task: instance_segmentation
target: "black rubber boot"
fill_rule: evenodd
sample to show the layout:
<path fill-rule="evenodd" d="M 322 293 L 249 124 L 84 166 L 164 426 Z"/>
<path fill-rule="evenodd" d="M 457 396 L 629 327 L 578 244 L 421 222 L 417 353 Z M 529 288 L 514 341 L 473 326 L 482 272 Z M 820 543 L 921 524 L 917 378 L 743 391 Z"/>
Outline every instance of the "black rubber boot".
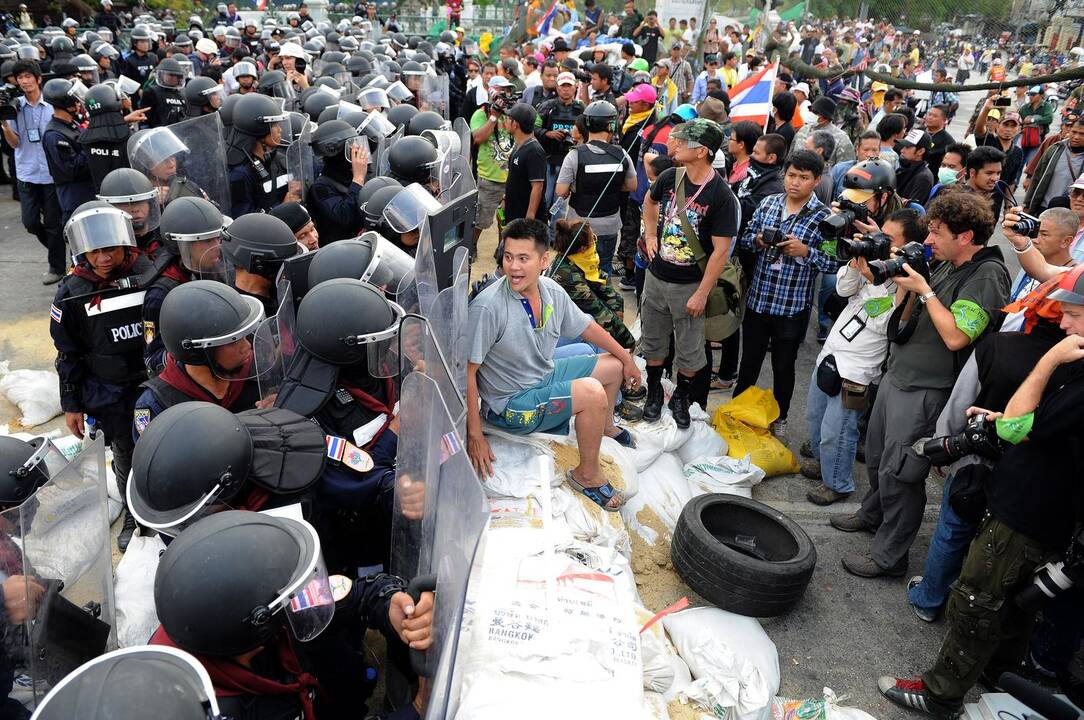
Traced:
<path fill-rule="evenodd" d="M 655 367 L 649 366 L 647 369 L 648 380 L 647 387 L 647 398 L 644 406 L 643 415 L 643 419 L 650 422 L 658 420 L 661 416 L 664 394 L 661 382 L 663 368 L 660 366 Z"/>
<path fill-rule="evenodd" d="M 676 389 L 670 400 L 668 406 L 672 413 L 676 424 L 679 429 L 686 429 L 690 426 L 691 420 L 689 411 L 690 401 L 690 391 L 693 379 L 678 373 Z"/>
<path fill-rule="evenodd" d="M 137 524 L 133 515 L 125 507 L 123 525 L 117 539 L 117 547 L 122 553 L 125 552 L 137 528 Z"/>

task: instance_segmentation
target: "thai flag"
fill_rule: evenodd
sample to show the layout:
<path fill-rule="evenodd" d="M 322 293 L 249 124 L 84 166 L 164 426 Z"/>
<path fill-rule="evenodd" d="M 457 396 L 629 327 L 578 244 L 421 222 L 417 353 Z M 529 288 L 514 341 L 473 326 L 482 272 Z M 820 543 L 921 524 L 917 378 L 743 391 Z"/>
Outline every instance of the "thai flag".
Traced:
<path fill-rule="evenodd" d="M 773 93 L 777 67 L 773 62 L 758 73 L 748 77 L 729 90 L 728 94 L 731 100 L 731 104 L 729 116 L 732 122 L 747 120 L 755 122 L 762 126 L 766 126 L 772 109 L 771 101 Z"/>
<path fill-rule="evenodd" d="M 551 25 L 556 13 L 559 0 L 554 0 L 548 10 L 539 21 L 536 27 L 536 30 L 539 36 L 544 36 L 549 33 Z"/>
<path fill-rule="evenodd" d="M 268 6 L 268 0 L 254 0 L 255 4 L 257 10 L 262 11 L 266 11 Z"/>
<path fill-rule="evenodd" d="M 333 436 L 327 436 L 326 439 L 327 452 L 326 450 L 327 457 L 337 461 L 341 461 L 346 449 L 346 442 L 344 438 Z"/>

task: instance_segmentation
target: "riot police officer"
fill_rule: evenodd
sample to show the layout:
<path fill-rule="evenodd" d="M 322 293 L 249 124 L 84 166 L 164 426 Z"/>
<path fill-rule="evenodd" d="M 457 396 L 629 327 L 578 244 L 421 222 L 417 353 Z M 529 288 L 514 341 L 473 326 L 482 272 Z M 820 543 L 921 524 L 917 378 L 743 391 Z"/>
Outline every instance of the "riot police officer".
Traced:
<path fill-rule="evenodd" d="M 233 80 L 237 85 L 235 92 L 242 95 L 253 93 L 259 91 L 256 84 L 258 74 L 255 64 L 246 60 L 235 64 L 227 72 L 231 75 Z"/>
<path fill-rule="evenodd" d="M 253 213 L 239 218 L 223 231 L 221 247 L 223 257 L 232 267 L 232 285 L 240 294 L 258 299 L 262 304 L 267 318 L 277 314 L 279 301 L 276 291 L 275 278 L 284 260 L 303 252 L 287 224 L 273 215 Z"/>
<path fill-rule="evenodd" d="M 333 716 L 364 716 L 365 707 L 357 701 L 357 680 L 334 664 L 343 659 L 343 634 L 371 627 L 384 633 L 390 644 L 409 643 L 415 650 L 429 647 L 433 597 L 425 594 L 417 605 L 403 590 L 403 580 L 383 573 L 358 579 L 325 574 L 321 540 L 313 526 L 302 520 L 231 510 L 207 516 L 186 529 L 163 553 L 155 580 L 155 603 L 161 624 L 150 643 L 178 647 L 192 653 L 208 671 L 225 715 L 258 719 Z M 406 720 L 419 717 L 409 708 L 394 717 Z M 230 593 L 215 592 L 229 582 Z M 316 692 L 321 685 L 327 694 Z"/>
<path fill-rule="evenodd" d="M 143 305 L 144 360 L 149 374 L 156 375 L 164 368 L 165 362 L 163 340 L 158 331 L 161 308 L 165 298 L 171 290 L 191 280 L 208 265 L 218 264 L 220 258 L 214 254 L 220 243 L 220 237 L 226 223 L 222 213 L 210 202 L 201 198 L 184 197 L 174 201 L 162 212 L 160 227 L 162 247 L 154 262 L 162 270 L 147 290 Z"/>
<path fill-rule="evenodd" d="M 255 377 L 268 366 L 260 366 L 264 359 L 254 357 L 253 339 L 263 330 L 265 317 L 262 305 L 257 299 L 243 296 L 226 284 L 209 280 L 193 280 L 172 290 L 163 300 L 159 317 L 159 330 L 167 353 L 162 373 L 142 384 L 144 390 L 136 401 L 133 415 L 134 437 L 138 438 L 156 416 L 169 407 L 193 400 L 210 402 L 238 412 L 253 408 L 260 397 L 260 389 Z"/>
<path fill-rule="evenodd" d="M 220 85 L 209 77 L 202 76 L 193 79 L 186 84 L 183 92 L 186 104 L 187 117 L 197 117 L 215 112 L 222 106 L 223 98 L 222 89 Z"/>
<path fill-rule="evenodd" d="M 53 107 L 53 115 L 42 136 L 42 144 L 49 170 L 55 184 L 61 212 L 61 220 L 64 224 L 78 206 L 94 199 L 94 189 L 89 167 L 88 154 L 80 143 L 81 130 L 78 119 L 82 111 L 79 86 L 66 79 L 55 78 L 47 81 L 42 91 L 43 99 Z"/>
<path fill-rule="evenodd" d="M 307 274 L 308 286 L 312 288 L 327 280 L 342 278 L 359 279 L 380 289 L 389 297 L 394 299 L 405 278 L 412 277 L 414 258 L 382 234 L 369 231 L 357 238 L 340 241 L 320 249 L 312 258 Z"/>
<path fill-rule="evenodd" d="M 51 689 L 35 708 L 32 720 L 62 720 L 78 717 L 88 720 L 105 720 L 121 717 L 141 717 L 151 706 L 160 718 L 192 718 L 200 720 L 224 720 L 209 676 L 197 659 L 178 648 L 160 646 L 123 648 L 90 660 Z M 108 7 L 108 0 L 102 5 Z"/>
<path fill-rule="evenodd" d="M 84 414 L 94 418 L 112 447 L 114 468 L 121 493 L 129 473 L 134 444 L 129 425 L 134 403 L 147 374 L 142 359 L 142 290 L 138 290 L 138 278 L 152 269 L 149 261 L 138 253 L 129 215 L 105 202 L 95 201 L 80 205 L 65 227 L 65 235 L 78 264 L 61 282 L 50 311 L 50 332 L 57 351 L 56 368 L 59 376 L 61 403 L 68 429 L 81 439 L 85 433 Z M 125 550 L 136 525 L 127 515 L 117 546 Z"/>
<path fill-rule="evenodd" d="M 155 69 L 153 82 L 143 88 L 139 107 L 148 109 L 145 126 L 156 128 L 179 122 L 187 117 L 185 97 L 183 91 L 187 78 L 187 74 L 179 62 L 173 58 L 165 58 L 160 61 Z"/>
<path fill-rule="evenodd" d="M 262 94 L 254 93 L 240 97 L 233 109 L 232 132 L 228 140 L 227 158 L 231 200 L 231 215 L 236 218 L 252 212 L 266 212 L 279 203 L 300 199 L 295 189 L 287 186 L 279 187 L 270 164 L 272 152 L 284 142 L 284 133 L 289 133 L 288 116 L 283 111 L 279 102 Z"/>
<path fill-rule="evenodd" d="M 405 136 L 396 141 L 387 151 L 389 170 L 389 176 L 405 186 L 415 182 L 422 185 L 435 195 L 438 189 L 435 177 L 439 157 L 435 145 L 425 138 L 414 136 Z"/>
<path fill-rule="evenodd" d="M 329 521 L 335 536 L 347 546 L 358 546 L 367 549 L 366 567 L 384 565 L 388 563 L 398 421 L 396 414 L 397 392 L 393 376 L 398 373 L 396 354 L 390 350 L 396 340 L 403 309 L 386 299 L 378 288 L 357 279 L 331 279 L 311 288 L 298 306 L 295 335 L 298 345 L 277 397 L 276 405 L 313 418 L 334 441 L 331 462 L 319 487 L 318 498 L 335 513 Z"/>
<path fill-rule="evenodd" d="M 150 54 L 153 38 L 153 34 L 149 27 L 144 24 L 134 26 L 130 36 L 131 48 L 122 55 L 120 65 L 120 74 L 130 78 L 142 86 L 150 76 L 158 62 L 157 56 Z"/>
<path fill-rule="evenodd" d="M 129 215 L 137 244 L 141 252 L 152 261 L 161 245 L 161 237 L 159 233 L 160 215 L 158 200 L 158 192 L 146 177 L 134 169 L 122 167 L 107 174 L 99 187 L 98 199 L 108 203 Z"/>
<path fill-rule="evenodd" d="M 446 130 L 450 127 L 449 123 L 445 120 L 437 113 L 429 110 L 419 112 L 410 119 L 407 125 L 406 135 L 413 136 L 420 136 L 425 130 Z"/>
<path fill-rule="evenodd" d="M 310 142 L 314 154 L 323 158 L 323 170 L 309 189 L 306 203 L 321 238 L 326 243 L 357 236 L 361 226 L 361 219 L 358 207 L 358 194 L 366 182 L 369 157 L 367 144 L 360 139 L 356 130 L 344 120 L 331 120 L 318 127 Z"/>
<path fill-rule="evenodd" d="M 99 189 L 105 177 L 114 169 L 129 167 L 126 145 L 131 132 L 124 110 L 124 96 L 114 84 L 99 84 L 89 89 L 85 98 L 85 104 L 90 120 L 80 139 L 81 144 L 87 149 L 89 168 L 95 190 Z M 138 111 L 131 116 L 136 120 L 145 117 L 145 111 Z"/>
<path fill-rule="evenodd" d="M 295 240 L 303 246 L 306 250 L 311 252 L 316 250 L 320 247 L 319 234 L 309 212 L 301 203 L 294 202 L 280 204 L 269 213 L 286 223 L 294 235 Z"/>

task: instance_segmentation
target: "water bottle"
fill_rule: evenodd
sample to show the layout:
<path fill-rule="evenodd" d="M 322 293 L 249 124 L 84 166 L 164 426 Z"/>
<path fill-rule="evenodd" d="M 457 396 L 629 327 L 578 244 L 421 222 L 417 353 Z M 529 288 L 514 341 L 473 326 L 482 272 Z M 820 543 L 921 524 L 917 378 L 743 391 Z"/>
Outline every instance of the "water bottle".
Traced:
<path fill-rule="evenodd" d="M 96 439 L 98 432 L 98 425 L 96 419 L 88 415 L 85 415 L 85 436 L 89 441 L 93 441 Z"/>

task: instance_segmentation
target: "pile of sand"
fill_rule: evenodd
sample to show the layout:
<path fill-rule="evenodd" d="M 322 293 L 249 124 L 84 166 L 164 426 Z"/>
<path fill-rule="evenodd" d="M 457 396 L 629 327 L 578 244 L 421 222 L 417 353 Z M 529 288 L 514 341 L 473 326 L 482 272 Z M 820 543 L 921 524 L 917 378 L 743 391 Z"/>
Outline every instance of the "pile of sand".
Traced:
<path fill-rule="evenodd" d="M 682 704 L 679 699 L 674 699 L 667 705 L 670 720 L 699 720 L 713 718 L 712 714 L 699 708 L 692 704 Z"/>
<path fill-rule="evenodd" d="M 655 531 L 657 538 L 654 544 L 649 544 L 634 530 L 629 533 L 632 547 L 631 564 L 642 603 L 653 612 L 660 612 L 684 597 L 689 599 L 690 606 L 711 605 L 690 589 L 674 569 L 670 555 L 671 532 L 650 507 L 644 507 L 637 514 L 637 519 L 640 524 Z"/>

